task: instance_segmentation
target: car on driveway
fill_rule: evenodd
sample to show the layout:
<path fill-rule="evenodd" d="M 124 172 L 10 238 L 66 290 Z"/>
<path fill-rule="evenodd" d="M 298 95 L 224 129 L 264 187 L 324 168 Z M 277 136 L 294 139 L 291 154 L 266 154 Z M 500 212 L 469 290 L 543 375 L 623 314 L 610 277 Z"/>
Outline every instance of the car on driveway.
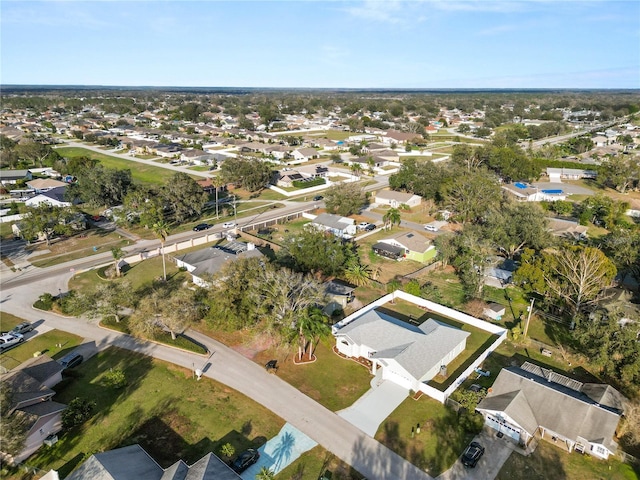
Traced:
<path fill-rule="evenodd" d="M 29 322 L 22 322 L 12 329 L 9 333 L 13 333 L 24 334 L 33 330 L 34 329 L 34 325 Z"/>
<path fill-rule="evenodd" d="M 374 224 L 370 223 L 363 229 L 366 231 L 372 231 L 376 229 L 376 225 Z"/>
<path fill-rule="evenodd" d="M 15 346 L 25 341 L 24 336 L 19 333 L 12 333 L 11 332 L 0 336 L 0 352 Z"/>
<path fill-rule="evenodd" d="M 81 354 L 72 352 L 64 356 L 63 358 L 59 360 L 59 364 L 62 365 L 65 369 L 74 367 L 78 365 L 83 362 L 83 357 Z"/>
<path fill-rule="evenodd" d="M 257 450 L 250 448 L 240 454 L 233 462 L 231 466 L 233 470 L 237 473 L 241 473 L 245 471 L 249 467 L 257 462 L 260 456 L 259 452 Z"/>
<path fill-rule="evenodd" d="M 361 222 L 357 225 L 357 229 L 360 230 L 364 230 L 369 224 L 369 222 Z"/>
<path fill-rule="evenodd" d="M 212 226 L 206 223 L 202 223 L 197 225 L 192 230 L 197 232 L 209 229 Z"/>
<path fill-rule="evenodd" d="M 232 228 L 236 226 L 236 223 L 234 222 L 226 222 L 224 223 L 223 224 L 223 228 Z"/>
<path fill-rule="evenodd" d="M 465 467 L 474 468 L 484 453 L 485 452 L 485 448 L 477 442 L 474 441 L 469 444 L 465 450 L 462 455 L 462 462 Z"/>

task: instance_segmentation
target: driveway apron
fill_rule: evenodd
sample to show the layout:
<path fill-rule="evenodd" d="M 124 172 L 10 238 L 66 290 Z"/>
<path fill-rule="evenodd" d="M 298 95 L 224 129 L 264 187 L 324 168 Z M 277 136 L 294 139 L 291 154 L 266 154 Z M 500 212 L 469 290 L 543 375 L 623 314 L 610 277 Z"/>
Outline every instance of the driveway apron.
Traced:
<path fill-rule="evenodd" d="M 345 419 L 368 435 L 374 437 L 379 426 L 404 400 L 408 395 L 408 390 L 390 381 L 385 380 L 376 387 L 370 389 L 351 406 L 338 412 L 338 415 Z"/>

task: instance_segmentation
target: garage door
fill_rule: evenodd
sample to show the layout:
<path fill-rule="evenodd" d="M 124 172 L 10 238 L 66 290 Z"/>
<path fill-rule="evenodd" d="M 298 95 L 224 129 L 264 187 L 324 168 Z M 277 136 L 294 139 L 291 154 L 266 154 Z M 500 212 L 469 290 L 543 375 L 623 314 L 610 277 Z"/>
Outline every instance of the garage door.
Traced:
<path fill-rule="evenodd" d="M 393 382 L 407 389 L 413 389 L 413 384 L 412 380 L 394 371 L 390 367 L 385 367 L 383 371 L 383 378 Z"/>
<path fill-rule="evenodd" d="M 493 416 L 489 415 L 487 417 L 488 422 L 486 423 L 494 429 L 513 439 L 517 442 L 520 442 L 520 437 L 521 429 L 515 427 L 511 425 L 505 423 Z"/>

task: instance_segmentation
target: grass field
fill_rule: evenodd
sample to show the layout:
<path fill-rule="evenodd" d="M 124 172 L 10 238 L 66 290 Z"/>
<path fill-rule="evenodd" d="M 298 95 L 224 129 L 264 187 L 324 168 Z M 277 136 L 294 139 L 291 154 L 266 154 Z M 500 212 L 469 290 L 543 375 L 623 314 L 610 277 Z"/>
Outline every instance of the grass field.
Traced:
<path fill-rule="evenodd" d="M 133 180 L 144 183 L 164 184 L 176 173 L 172 170 L 136 162 L 130 161 L 109 155 L 95 152 L 91 150 L 75 147 L 62 147 L 55 150 L 62 156 L 69 158 L 75 158 L 84 156 L 96 159 L 105 167 L 113 169 L 130 169 Z"/>
<path fill-rule="evenodd" d="M 320 446 L 317 446 L 304 454 L 275 476 L 275 480 L 288 480 L 317 479 L 326 471 L 331 472 L 331 480 L 361 480 L 364 478 L 360 474 L 348 465 Z"/>
<path fill-rule="evenodd" d="M 568 453 L 545 441 L 541 441 L 532 455 L 526 457 L 513 452 L 498 474 L 495 480 L 583 480 L 587 479 L 618 480 L 637 480 L 640 472 L 634 471 L 632 467 L 615 459 L 604 461 L 593 458 L 588 455 L 582 455 L 578 453 Z"/>
<path fill-rule="evenodd" d="M 59 442 L 50 448 L 42 449 L 29 459 L 29 464 L 47 470 L 52 468 L 58 470 L 62 478 L 92 453 L 138 443 L 164 468 L 181 459 L 191 464 L 209 452 L 219 453 L 221 445 L 230 442 L 238 452 L 249 447 L 259 447 L 278 432 L 285 422 L 270 411 L 238 392 L 205 377 L 197 382 L 189 370 L 127 351 L 109 348 L 77 367 L 72 378 L 55 387 L 57 394 L 53 400 L 66 404 L 76 397 L 93 400 L 97 403 L 93 416 L 83 426 L 61 434 Z M 105 385 L 104 376 L 111 369 L 122 369 L 128 382 L 123 389 L 114 389 Z"/>
<path fill-rule="evenodd" d="M 457 414 L 440 403 L 423 395 L 417 400 L 409 397 L 383 422 L 376 433 L 375 438 L 392 450 L 435 477 L 449 468 L 456 460 L 473 436 L 466 433 L 459 424 Z M 411 428 L 421 425 L 421 433 L 411 437 Z"/>

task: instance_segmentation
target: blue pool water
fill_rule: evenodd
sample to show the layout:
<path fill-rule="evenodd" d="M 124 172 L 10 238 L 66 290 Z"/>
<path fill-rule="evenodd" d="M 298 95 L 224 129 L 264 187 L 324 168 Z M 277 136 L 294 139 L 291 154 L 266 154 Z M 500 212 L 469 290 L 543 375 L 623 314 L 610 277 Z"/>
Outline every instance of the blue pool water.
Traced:
<path fill-rule="evenodd" d="M 527 185 L 521 182 L 516 182 L 514 183 L 515 187 L 516 187 L 520 189 L 526 189 L 527 187 Z"/>
<path fill-rule="evenodd" d="M 563 190 L 559 189 L 546 189 L 541 191 L 544 193 L 549 194 L 562 194 L 563 192 Z"/>

